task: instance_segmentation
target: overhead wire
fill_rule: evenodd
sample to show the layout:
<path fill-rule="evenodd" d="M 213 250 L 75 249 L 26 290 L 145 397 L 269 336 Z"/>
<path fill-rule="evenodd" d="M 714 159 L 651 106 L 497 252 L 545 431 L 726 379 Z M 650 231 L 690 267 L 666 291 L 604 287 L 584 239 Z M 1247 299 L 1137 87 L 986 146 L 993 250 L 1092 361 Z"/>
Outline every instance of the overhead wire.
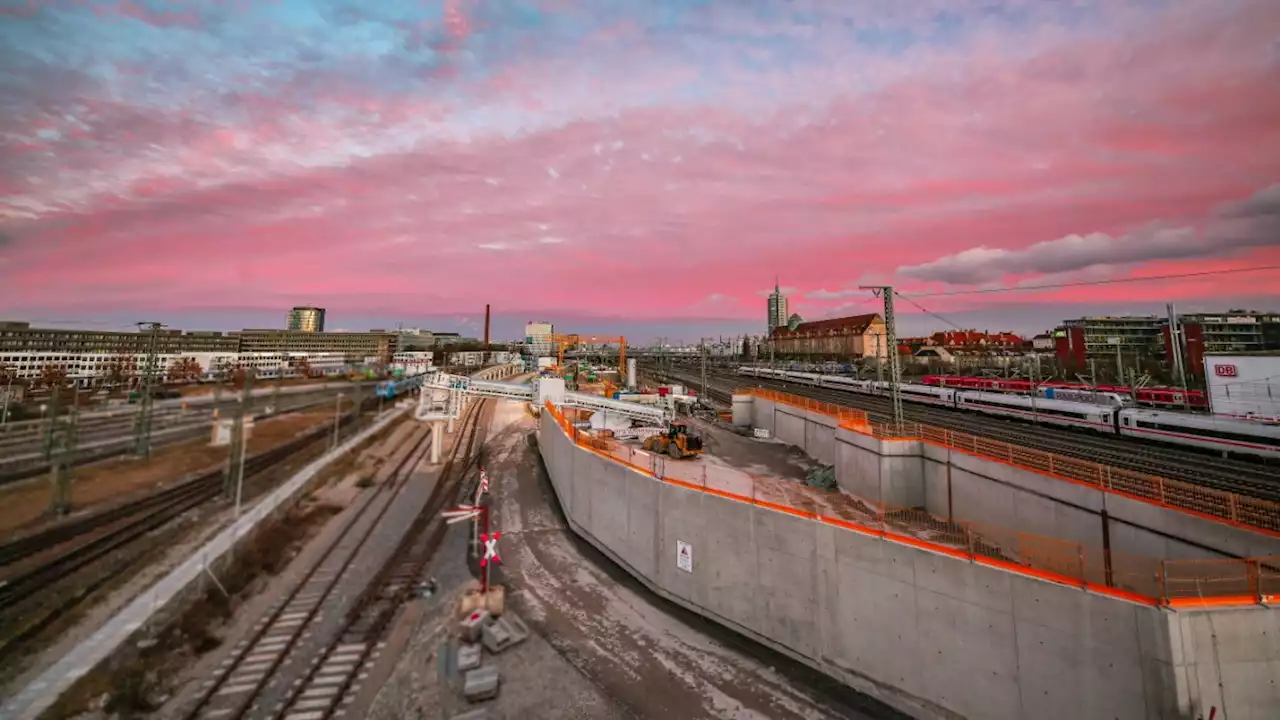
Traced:
<path fill-rule="evenodd" d="M 1041 290 L 1145 282 L 1163 280 L 1181 279 L 1280 270 L 1280 265 L 1260 266 L 1157 275 L 1149 276 L 1060 283 L 992 288 L 982 288 L 924 293 L 912 293 L 916 297 L 943 297 L 963 295 L 990 294 L 1009 292 L 1021 292 Z"/>

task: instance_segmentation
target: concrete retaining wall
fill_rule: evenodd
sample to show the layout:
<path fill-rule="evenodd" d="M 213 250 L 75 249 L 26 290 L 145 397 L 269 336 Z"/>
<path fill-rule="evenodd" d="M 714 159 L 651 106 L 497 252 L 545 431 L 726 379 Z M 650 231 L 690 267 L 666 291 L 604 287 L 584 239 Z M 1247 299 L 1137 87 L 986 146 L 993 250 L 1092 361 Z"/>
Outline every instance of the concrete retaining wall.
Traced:
<path fill-rule="evenodd" d="M 826 459 L 830 453 L 819 438 L 837 422 L 832 417 L 755 397 L 752 417 L 757 427 L 786 428 L 773 435 L 806 451 L 813 458 L 835 465 L 837 484 L 848 494 L 890 505 L 926 509 L 936 515 L 1102 547 L 1105 535 L 1114 553 L 1168 559 L 1197 559 L 1280 555 L 1280 539 L 1197 515 L 1177 511 L 1130 498 L 918 440 L 884 440 L 842 428 L 835 428 L 835 461 Z"/>
<path fill-rule="evenodd" d="M 386 412 L 371 426 L 311 463 L 244 513 L 238 521 L 216 535 L 181 564 L 109 619 L 99 630 L 54 664 L 0 708 L 0 719 L 38 718 L 79 680 L 109 658 L 136 633 L 199 581 L 209 567 L 216 564 L 235 546 L 255 531 L 259 523 L 290 503 L 327 466 L 406 413 L 402 408 Z"/>
<path fill-rule="evenodd" d="M 570 527 L 658 594 L 920 718 L 1119 720 L 1192 719 L 1216 706 L 1220 720 L 1254 720 L 1275 717 L 1280 683 L 1280 619 L 1275 611 L 1259 607 L 1210 613 L 1173 613 L 1027 577 L 661 481 L 575 445 L 550 414 L 542 414 L 538 445 Z M 770 415 L 772 426 L 797 439 L 795 421 Z M 678 566 L 679 543 L 687 543 L 693 558 L 690 572 Z"/>

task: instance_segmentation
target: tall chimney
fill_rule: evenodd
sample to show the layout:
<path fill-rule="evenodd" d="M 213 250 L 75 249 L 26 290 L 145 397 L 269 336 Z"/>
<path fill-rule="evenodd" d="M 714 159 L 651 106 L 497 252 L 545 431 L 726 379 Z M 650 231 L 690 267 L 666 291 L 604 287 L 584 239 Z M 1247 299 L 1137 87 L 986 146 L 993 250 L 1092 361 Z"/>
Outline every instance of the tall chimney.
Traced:
<path fill-rule="evenodd" d="M 490 345 L 490 305 L 486 303 L 484 326 L 484 333 L 483 340 L 486 348 Z"/>

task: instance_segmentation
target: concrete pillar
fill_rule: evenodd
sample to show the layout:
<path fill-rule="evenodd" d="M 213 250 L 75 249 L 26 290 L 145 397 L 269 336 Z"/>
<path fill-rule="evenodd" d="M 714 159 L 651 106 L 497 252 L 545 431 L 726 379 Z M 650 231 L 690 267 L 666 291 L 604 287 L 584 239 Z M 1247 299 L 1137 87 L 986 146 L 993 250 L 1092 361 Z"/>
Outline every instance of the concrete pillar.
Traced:
<path fill-rule="evenodd" d="M 443 423 L 439 421 L 433 421 L 430 460 L 431 464 L 438 464 L 440 460 L 443 430 Z"/>
<path fill-rule="evenodd" d="M 452 434 L 454 431 L 454 419 L 450 418 L 447 422 L 447 433 Z"/>

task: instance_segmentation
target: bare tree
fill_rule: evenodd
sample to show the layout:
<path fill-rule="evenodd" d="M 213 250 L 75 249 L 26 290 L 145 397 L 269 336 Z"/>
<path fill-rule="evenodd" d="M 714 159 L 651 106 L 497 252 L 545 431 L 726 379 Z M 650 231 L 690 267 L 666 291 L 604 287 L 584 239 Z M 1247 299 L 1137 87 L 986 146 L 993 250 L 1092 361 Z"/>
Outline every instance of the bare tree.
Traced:
<path fill-rule="evenodd" d="M 175 360 L 169 367 L 166 374 L 169 381 L 184 383 L 197 380 L 204 375 L 204 370 L 198 361 L 193 358 L 186 357 Z"/>
<path fill-rule="evenodd" d="M 138 375 L 138 365 L 136 357 L 129 355 L 120 355 L 112 360 L 105 366 L 102 376 L 106 383 L 113 386 L 125 384 L 129 382 Z"/>
<path fill-rule="evenodd" d="M 67 370 L 63 367 L 51 364 L 45 366 L 41 369 L 41 373 L 33 385 L 39 389 L 46 389 L 51 390 L 65 386 L 68 379 L 68 375 Z"/>

